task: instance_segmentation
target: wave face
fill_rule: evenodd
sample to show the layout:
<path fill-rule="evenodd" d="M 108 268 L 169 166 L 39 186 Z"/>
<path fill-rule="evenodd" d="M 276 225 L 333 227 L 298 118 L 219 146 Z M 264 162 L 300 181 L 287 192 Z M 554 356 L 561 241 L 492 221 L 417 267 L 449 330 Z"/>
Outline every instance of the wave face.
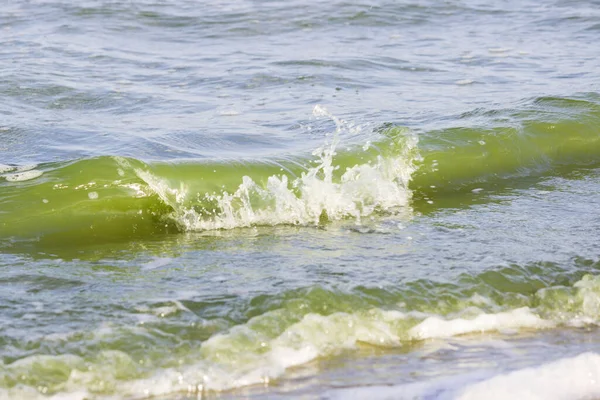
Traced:
<path fill-rule="evenodd" d="M 600 105 L 596 96 L 580 98 L 560 98 L 542 97 L 517 109 L 497 110 L 475 110 L 460 116 L 458 120 L 468 120 L 472 126 L 449 128 L 420 135 L 420 150 L 424 160 L 414 175 L 412 188 L 426 192 L 446 193 L 461 190 L 470 190 L 475 187 L 492 187 L 503 180 L 517 180 L 538 175 L 562 168 L 571 168 L 597 164 L 600 160 Z M 433 184 L 435 190 L 430 190 Z"/>
<path fill-rule="evenodd" d="M 342 139 L 348 125 L 317 105 L 314 115 L 334 120 L 337 128 L 328 142 L 308 155 L 246 160 L 185 161 L 180 163 L 148 162 L 129 158 L 107 156 L 70 162 L 18 166 L 0 165 L 1 180 L 0 210 L 4 217 L 0 227 L 0 238 L 24 238 L 58 242 L 116 240 L 182 231 L 197 231 L 280 224 L 317 225 L 329 220 L 351 219 L 359 223 L 364 218 L 383 213 L 402 213 L 408 216 L 412 211 L 453 204 L 449 199 L 521 181 L 562 169 L 596 165 L 600 159 L 600 105 L 592 99 L 540 98 L 520 110 L 476 111 L 464 117 L 476 122 L 478 113 L 484 114 L 488 126 L 450 128 L 440 131 L 420 133 L 390 124 L 382 126 L 373 133 L 373 140 L 358 144 L 344 143 Z"/>
<path fill-rule="evenodd" d="M 389 129 L 379 142 L 363 144 L 354 149 L 341 151 L 339 134 L 344 124 L 321 107 L 315 107 L 315 114 L 328 116 L 336 122 L 337 128 L 330 143 L 313 151 L 311 157 L 261 160 L 247 160 L 173 164 L 151 163 L 120 157 L 104 157 L 80 160 L 67 164 L 20 167 L 5 166 L 2 201 L 0 205 L 7 216 L 0 228 L 0 235 L 5 237 L 54 236 L 58 239 L 89 237 L 93 239 L 141 236 L 170 231 L 194 231 L 243 227 L 255 225 L 302 224 L 318 224 L 323 221 L 354 217 L 357 221 L 378 211 L 408 210 L 410 197 L 409 182 L 416 154 L 416 138 L 404 129 Z"/>

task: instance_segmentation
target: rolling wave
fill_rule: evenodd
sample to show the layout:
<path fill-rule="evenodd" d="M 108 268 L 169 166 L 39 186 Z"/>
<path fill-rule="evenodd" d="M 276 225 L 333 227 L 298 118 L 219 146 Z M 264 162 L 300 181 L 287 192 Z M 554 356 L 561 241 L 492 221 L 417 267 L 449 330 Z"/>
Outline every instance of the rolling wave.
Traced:
<path fill-rule="evenodd" d="M 596 166 L 600 160 L 600 106 L 592 101 L 557 98 L 540 98 L 529 109 L 483 115 L 487 121 L 494 120 L 493 127 L 461 127 L 420 134 L 389 123 L 380 127 L 375 140 L 352 146 L 345 144 L 342 139 L 343 123 L 320 106 L 315 107 L 315 114 L 333 119 L 338 128 L 330 141 L 310 154 L 257 160 L 221 160 L 174 163 L 160 162 L 149 163 L 130 158 L 108 156 L 35 166 L 0 165 L 0 237 L 8 240 L 27 239 L 63 242 L 117 240 L 172 232 L 238 228 L 247 226 L 288 224 L 317 225 L 330 220 L 353 219 L 360 223 L 361 219 L 380 213 L 400 213 L 409 216 L 414 208 L 433 204 L 447 197 L 493 188 L 501 183 L 537 176 L 562 168 Z"/>
<path fill-rule="evenodd" d="M 183 344 L 179 336 L 167 334 L 167 325 L 197 311 L 200 304 L 183 300 L 136 310 L 146 323 L 126 326 L 109 325 L 30 339 L 39 342 L 68 343 L 75 340 L 79 350 L 74 354 L 29 355 L 11 363 L 0 362 L 0 397 L 36 399 L 54 395 L 76 399 L 93 398 L 141 398 L 179 394 L 192 396 L 268 382 L 281 377 L 289 369 L 316 359 L 332 357 L 364 345 L 388 349 L 416 346 L 429 339 L 445 340 L 460 335 L 496 334 L 498 338 L 516 339 L 515 332 L 561 328 L 594 327 L 600 323 L 600 280 L 597 276 L 581 273 L 597 271 L 598 261 L 580 259 L 575 261 L 584 271 L 568 272 L 565 266 L 532 264 L 494 269 L 495 277 L 486 272 L 474 276 L 465 274 L 461 279 L 470 281 L 469 285 L 429 281 L 413 281 L 403 288 L 373 289 L 358 287 L 349 292 L 318 287 L 301 288 L 279 294 L 258 296 L 245 306 L 243 319 L 225 329 L 219 324 L 219 318 L 203 320 L 186 334 L 186 339 L 202 337 L 202 341 Z M 110 343 L 133 338 L 141 345 L 128 351 L 112 349 Z M 550 270 L 550 274 L 539 274 L 541 266 Z M 413 290 L 424 284 L 430 290 Z"/>

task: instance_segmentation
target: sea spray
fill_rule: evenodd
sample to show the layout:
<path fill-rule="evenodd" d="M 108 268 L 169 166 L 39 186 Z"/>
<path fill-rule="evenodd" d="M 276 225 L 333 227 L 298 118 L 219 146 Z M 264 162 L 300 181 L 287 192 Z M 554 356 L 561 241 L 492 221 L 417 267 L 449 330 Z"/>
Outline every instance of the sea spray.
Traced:
<path fill-rule="evenodd" d="M 258 225 L 301 224 L 318 224 L 323 221 L 352 218 L 359 224 L 362 218 L 379 211 L 409 213 L 411 193 L 408 186 L 414 167 L 414 160 L 418 157 L 416 136 L 405 130 L 397 130 L 396 135 L 384 143 L 391 151 L 383 152 L 378 146 L 366 146 L 356 157 L 338 156 L 340 133 L 347 129 L 346 123 L 328 112 L 324 107 L 316 105 L 312 113 L 317 117 L 328 117 L 337 125 L 330 142 L 312 152 L 314 163 L 307 162 L 302 169 L 292 164 L 284 168 L 270 167 L 277 172 L 264 176 L 251 174 L 240 176 L 238 186 L 229 191 L 225 188 L 211 192 L 203 191 L 193 187 L 197 184 L 188 178 L 186 183 L 179 181 L 179 187 L 173 187 L 158 175 L 143 169 L 136 169 L 136 174 L 174 211 L 170 216 L 183 231 L 197 231 L 219 229 L 228 229 Z M 285 162 L 277 162 L 276 166 L 285 165 Z M 222 171 L 217 166 L 214 171 Z M 201 175 L 197 179 L 207 179 Z"/>

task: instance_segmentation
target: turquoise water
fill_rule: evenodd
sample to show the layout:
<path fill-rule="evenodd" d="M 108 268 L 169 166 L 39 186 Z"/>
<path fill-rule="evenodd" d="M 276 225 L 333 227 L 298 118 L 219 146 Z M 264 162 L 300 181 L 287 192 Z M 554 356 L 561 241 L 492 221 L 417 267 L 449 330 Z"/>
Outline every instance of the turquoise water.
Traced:
<path fill-rule="evenodd" d="M 38 0 L 3 5 L 0 18 L 0 399 L 360 398 L 413 398 L 436 399 L 518 398 L 571 399 L 600 397 L 600 290 L 598 241 L 600 194 L 600 47 L 600 4 L 594 1 L 502 2 L 494 5 L 476 2 L 301 2 L 89 1 L 76 3 Z"/>

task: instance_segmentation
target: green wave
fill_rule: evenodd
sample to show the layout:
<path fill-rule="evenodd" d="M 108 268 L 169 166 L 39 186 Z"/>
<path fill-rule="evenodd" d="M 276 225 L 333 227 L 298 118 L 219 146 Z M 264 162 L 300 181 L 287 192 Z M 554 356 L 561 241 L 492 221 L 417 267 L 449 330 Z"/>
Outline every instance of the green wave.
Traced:
<path fill-rule="evenodd" d="M 413 176 L 411 188 L 428 193 L 434 192 L 440 194 L 474 188 L 482 185 L 488 187 L 503 179 L 533 176 L 562 167 L 597 166 L 600 159 L 600 104 L 595 101 L 561 98 L 538 98 L 524 110 L 504 110 L 489 112 L 476 112 L 462 117 L 484 119 L 480 127 L 460 127 L 430 132 L 420 137 L 420 149 L 423 159 L 419 169 Z"/>
<path fill-rule="evenodd" d="M 596 167 L 600 160 L 600 105 L 592 95 L 589 99 L 541 98 L 519 110 L 476 111 L 457 119 L 471 126 L 415 134 L 405 128 L 387 124 L 378 129 L 376 141 L 350 146 L 338 142 L 337 136 L 328 144 L 308 155 L 255 160 L 225 160 L 145 163 L 139 160 L 109 156 L 33 166 L 0 166 L 0 238 L 9 245 L 13 241 L 27 240 L 62 243 L 117 241 L 189 230 L 205 230 L 260 225 L 295 224 L 319 224 L 332 219 L 353 218 L 358 219 L 379 212 L 405 212 L 460 203 L 473 190 L 490 189 L 565 168 Z M 475 127 L 473 121 L 481 121 L 481 127 Z"/>
<path fill-rule="evenodd" d="M 409 351 L 419 346 L 422 340 L 433 338 L 443 339 L 458 335 L 499 334 L 505 331 L 594 326 L 600 325 L 600 280 L 597 274 L 600 264 L 597 260 L 577 258 L 567 265 L 544 263 L 502 266 L 477 274 L 460 274 L 456 282 L 428 279 L 391 284 L 387 287 L 356 287 L 348 291 L 318 285 L 235 301 L 231 301 L 218 312 L 219 303 L 188 300 L 171 300 L 129 310 L 132 314 L 145 316 L 143 324 L 127 324 L 85 328 L 58 335 L 26 337 L 21 342 L 11 341 L 12 350 L 19 348 L 25 356 L 0 361 L 0 394 L 12 398 L 42 398 L 46 395 L 80 393 L 80 398 L 105 398 L 116 395 L 127 398 L 167 395 L 182 392 L 191 395 L 213 390 L 225 390 L 257 383 L 266 383 L 283 375 L 288 368 L 319 358 L 327 358 L 365 345 L 388 349 L 401 347 Z M 33 356 L 30 352 L 32 347 L 42 349 Z"/>
<path fill-rule="evenodd" d="M 367 215 L 380 206 L 389 208 L 407 205 L 408 167 L 397 154 L 406 154 L 411 148 L 404 130 L 395 129 L 394 135 L 355 150 L 336 152 L 333 145 L 325 146 L 310 157 L 261 160 L 219 160 L 210 162 L 150 163 L 119 157 L 103 157 L 79 160 L 66 164 L 57 163 L 37 166 L 34 177 L 13 178 L 14 170 L 4 174 L 5 180 L 1 182 L 0 211 L 3 215 L 0 225 L 0 238 L 26 238 L 48 242 L 115 240 L 136 237 L 144 237 L 176 231 L 235 227 L 255 224 L 318 223 L 323 219 Z M 396 193 L 393 198 L 376 192 L 369 176 Z"/>

